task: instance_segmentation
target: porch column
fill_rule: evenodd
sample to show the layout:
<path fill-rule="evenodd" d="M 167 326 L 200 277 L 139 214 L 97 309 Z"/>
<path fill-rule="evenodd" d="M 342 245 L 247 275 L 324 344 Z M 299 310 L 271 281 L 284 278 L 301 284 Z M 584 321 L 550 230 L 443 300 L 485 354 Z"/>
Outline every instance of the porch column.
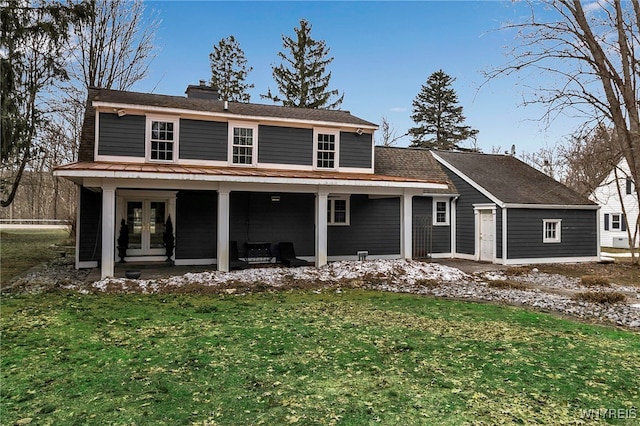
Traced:
<path fill-rule="evenodd" d="M 401 257 L 405 259 L 412 259 L 412 194 L 404 193 L 401 200 Z"/>
<path fill-rule="evenodd" d="M 101 278 L 103 279 L 114 275 L 115 249 L 115 186 L 102 186 L 102 242 L 101 265 Z"/>
<path fill-rule="evenodd" d="M 225 188 L 220 188 L 218 191 L 218 205 L 217 228 L 217 270 L 224 272 L 229 272 L 229 229 L 230 207 L 230 190 Z"/>
<path fill-rule="evenodd" d="M 327 220 L 328 196 L 328 192 L 319 190 L 316 194 L 316 237 L 315 260 L 316 267 L 327 265 L 327 231 L 328 225 Z"/>

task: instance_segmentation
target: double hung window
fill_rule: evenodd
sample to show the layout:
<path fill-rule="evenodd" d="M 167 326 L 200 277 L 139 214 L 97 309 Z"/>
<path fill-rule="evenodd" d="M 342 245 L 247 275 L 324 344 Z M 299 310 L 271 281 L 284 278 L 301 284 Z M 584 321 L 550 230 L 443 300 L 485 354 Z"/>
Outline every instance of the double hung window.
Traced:
<path fill-rule="evenodd" d="M 234 165 L 252 165 L 256 164 L 257 130 L 257 126 L 237 124 L 235 125 L 230 125 L 230 149 L 231 155 L 230 162 Z"/>
<path fill-rule="evenodd" d="M 318 169 L 336 169 L 338 164 L 338 156 L 339 132 L 329 131 L 317 130 L 314 132 L 315 140 L 314 152 L 315 156 L 315 167 Z"/>
<path fill-rule="evenodd" d="M 175 148 L 177 144 L 177 133 L 178 121 L 162 120 L 151 119 L 148 120 L 149 132 L 149 141 L 148 145 L 149 149 L 148 154 L 150 160 L 172 162 L 175 160 Z"/>
<path fill-rule="evenodd" d="M 349 197 L 338 197 L 336 198 L 332 198 L 328 200 L 328 225 L 349 225 Z"/>
<path fill-rule="evenodd" d="M 449 225 L 449 202 L 446 200 L 442 200 L 434 199 L 433 204 L 433 225 Z"/>

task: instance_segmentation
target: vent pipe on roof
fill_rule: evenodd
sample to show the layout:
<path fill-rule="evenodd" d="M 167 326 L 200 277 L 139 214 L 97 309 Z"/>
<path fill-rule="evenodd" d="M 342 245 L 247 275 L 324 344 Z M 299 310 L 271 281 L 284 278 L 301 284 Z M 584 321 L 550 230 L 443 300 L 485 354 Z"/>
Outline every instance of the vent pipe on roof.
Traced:
<path fill-rule="evenodd" d="M 224 103 L 224 109 L 226 112 L 229 108 L 229 104 L 228 100 L 225 100 Z"/>

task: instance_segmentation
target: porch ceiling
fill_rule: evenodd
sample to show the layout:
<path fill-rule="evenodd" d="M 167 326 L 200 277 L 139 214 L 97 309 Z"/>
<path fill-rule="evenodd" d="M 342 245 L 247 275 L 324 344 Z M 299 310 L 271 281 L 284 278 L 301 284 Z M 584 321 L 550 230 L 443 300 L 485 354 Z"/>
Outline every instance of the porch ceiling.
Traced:
<path fill-rule="evenodd" d="M 225 167 L 148 163 L 79 162 L 55 167 L 55 175 L 73 180 L 85 178 L 103 178 L 193 180 L 231 182 L 253 182 L 276 183 L 309 184 L 317 185 L 328 184 L 346 184 L 360 186 L 385 186 L 436 189 L 448 189 L 448 183 L 444 181 L 366 173 L 354 173 L 316 170 L 311 171 L 234 167 Z"/>

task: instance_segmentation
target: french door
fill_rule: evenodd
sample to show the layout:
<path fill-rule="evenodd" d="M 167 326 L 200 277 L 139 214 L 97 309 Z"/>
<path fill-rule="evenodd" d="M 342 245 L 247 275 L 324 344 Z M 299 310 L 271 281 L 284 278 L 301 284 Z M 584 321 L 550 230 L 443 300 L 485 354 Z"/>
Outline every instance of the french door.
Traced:
<path fill-rule="evenodd" d="M 165 251 L 163 243 L 163 236 L 165 229 L 165 222 L 168 215 L 166 201 L 150 200 L 126 200 L 126 219 L 129 230 L 129 243 L 127 251 L 127 256 L 141 256 L 164 255 Z"/>

